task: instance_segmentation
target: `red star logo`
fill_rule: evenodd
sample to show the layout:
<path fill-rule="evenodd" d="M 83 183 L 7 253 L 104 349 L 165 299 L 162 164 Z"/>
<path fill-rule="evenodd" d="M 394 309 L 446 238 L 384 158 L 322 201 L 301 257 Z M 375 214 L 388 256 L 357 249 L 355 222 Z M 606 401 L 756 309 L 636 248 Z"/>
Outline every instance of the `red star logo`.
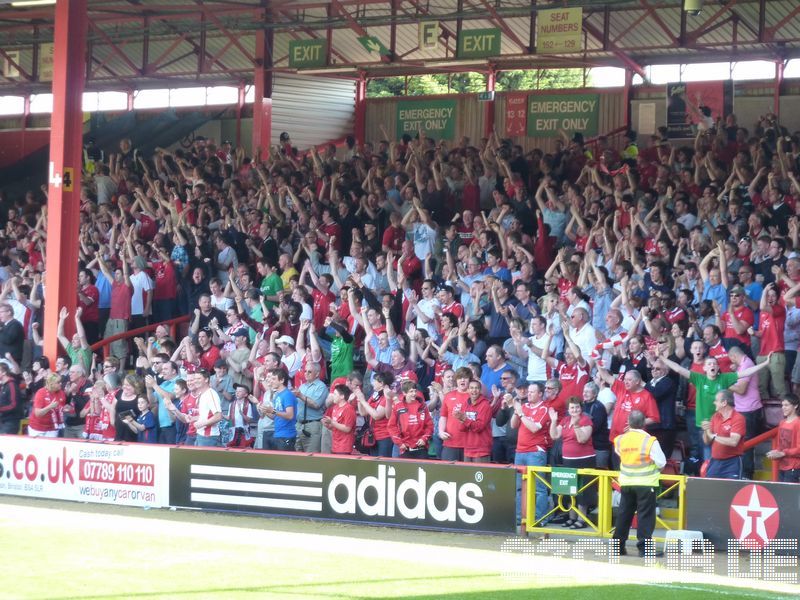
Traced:
<path fill-rule="evenodd" d="M 745 547 L 752 548 L 762 548 L 771 540 L 775 538 L 779 529 L 780 513 L 776 499 L 764 486 L 752 484 L 746 486 L 739 490 L 732 500 L 729 513 L 730 527 L 735 537 L 740 541 L 745 542 Z"/>

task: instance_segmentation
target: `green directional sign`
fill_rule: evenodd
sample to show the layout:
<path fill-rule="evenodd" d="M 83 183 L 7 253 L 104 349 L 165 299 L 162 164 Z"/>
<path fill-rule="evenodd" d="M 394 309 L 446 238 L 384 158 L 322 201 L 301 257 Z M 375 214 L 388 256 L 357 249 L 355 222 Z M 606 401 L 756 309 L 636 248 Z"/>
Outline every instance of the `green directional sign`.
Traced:
<path fill-rule="evenodd" d="M 481 58 L 493 56 L 497 56 L 501 54 L 501 30 L 498 28 L 465 30 L 461 32 L 458 39 L 457 54 L 458 58 Z"/>
<path fill-rule="evenodd" d="M 534 93 L 528 96 L 528 115 L 527 124 L 529 137 L 558 137 L 560 128 L 569 133 L 580 132 L 586 137 L 592 137 L 598 134 L 599 94 L 561 94 L 555 95 Z"/>
<path fill-rule="evenodd" d="M 365 49 L 372 54 L 377 54 L 383 56 L 389 56 L 390 52 L 388 48 L 386 48 L 376 36 L 362 36 L 357 39 Z"/>
<path fill-rule="evenodd" d="M 319 39 L 311 39 L 307 40 L 289 40 L 289 68 L 316 68 L 325 66 L 326 62 L 327 48 L 327 41 Z"/>
<path fill-rule="evenodd" d="M 553 467 L 551 475 L 551 479 L 552 493 L 562 495 L 576 495 L 578 491 L 578 473 L 577 469 L 564 468 L 558 467 Z"/>
<path fill-rule="evenodd" d="M 456 100 L 444 99 L 440 100 L 421 100 L 399 101 L 397 105 L 397 138 L 408 132 L 412 137 L 422 130 L 430 137 L 438 139 L 452 140 L 455 135 L 456 113 Z"/>

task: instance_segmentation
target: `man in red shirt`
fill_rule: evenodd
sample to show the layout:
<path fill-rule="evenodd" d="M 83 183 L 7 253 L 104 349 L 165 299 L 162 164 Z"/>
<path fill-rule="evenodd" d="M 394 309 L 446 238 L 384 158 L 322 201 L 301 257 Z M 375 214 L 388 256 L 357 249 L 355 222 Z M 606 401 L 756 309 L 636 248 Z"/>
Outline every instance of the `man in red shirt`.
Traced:
<path fill-rule="evenodd" d="M 730 288 L 728 310 L 722 314 L 721 321 L 721 326 L 724 327 L 723 336 L 727 341 L 746 348 L 750 348 L 750 334 L 747 330 L 752 327 L 754 323 L 754 316 L 752 310 L 745 305 L 745 289 L 741 286 L 737 285 Z"/>
<path fill-rule="evenodd" d="M 616 437 L 627 430 L 629 414 L 636 409 L 645 415 L 645 424 L 648 425 L 660 422 L 660 415 L 656 401 L 650 392 L 645 389 L 641 374 L 635 369 L 626 372 L 622 381 L 604 369 L 598 368 L 599 375 L 605 382 L 611 385 L 611 391 L 615 394 L 616 398 L 609 435 L 612 445 Z M 612 459 L 615 469 L 618 465 L 618 456 Z"/>
<path fill-rule="evenodd" d="M 489 463 L 493 442 L 491 422 L 492 418 L 492 407 L 487 399 L 481 395 L 481 381 L 474 380 L 469 383 L 468 390 L 468 399 L 462 409 L 455 409 L 452 414 L 459 424 L 463 437 L 465 462 L 474 462 Z"/>
<path fill-rule="evenodd" d="M 322 224 L 317 231 L 318 243 L 321 249 L 335 249 L 337 252 L 341 250 L 342 230 L 339 224 L 335 221 L 332 209 L 326 207 L 322 213 Z"/>
<path fill-rule="evenodd" d="M 198 392 L 197 394 L 199 374 L 191 373 L 186 376 L 186 387 L 188 391 L 180 400 L 180 407 L 175 406 L 172 399 L 168 397 L 164 398 L 165 407 L 176 420 L 187 426 L 184 436 L 178 436 L 178 443 L 180 443 L 180 438 L 183 437 L 185 445 L 194 447 L 197 433 L 194 423 L 199 415 Z"/>
<path fill-rule="evenodd" d="M 522 403 L 516 400 L 514 404 L 514 415 L 511 420 L 511 427 L 519 430 L 515 459 L 515 464 L 525 466 L 545 466 L 547 462 L 547 455 L 552 443 L 549 433 L 550 425 L 550 419 L 547 405 L 544 400 L 544 385 L 538 382 L 529 383 L 526 403 Z M 541 482 L 537 480 L 536 490 L 535 523 L 528 523 L 529 527 L 540 523 L 548 509 L 548 495 L 546 486 Z M 521 516 L 521 475 L 517 474 L 517 495 L 516 510 L 518 523 Z"/>
<path fill-rule="evenodd" d="M 213 372 L 216 363 L 220 356 L 220 350 L 212 342 L 210 333 L 205 329 L 201 329 L 197 335 L 197 344 L 201 351 L 198 358 L 200 368 L 204 369 L 209 372 Z M 187 357 L 191 362 L 193 357 L 189 357 L 187 351 Z M 188 348 L 192 348 L 191 343 Z"/>
<path fill-rule="evenodd" d="M 333 389 L 332 395 L 334 403 L 329 414 L 321 418 L 322 425 L 332 432 L 332 454 L 352 454 L 356 435 L 356 411 L 348 400 L 352 394 L 349 387 L 343 384 L 338 384 Z"/>
<path fill-rule="evenodd" d="M 405 381 L 401 387 L 403 401 L 394 401 L 389 419 L 388 428 L 393 441 L 399 448 L 400 458 L 417 459 L 427 459 L 427 448 L 433 433 L 433 422 L 424 399 L 418 392 L 417 385 L 414 381 Z"/>
<path fill-rule="evenodd" d="M 708 356 L 716 358 L 719 366 L 720 372 L 733 372 L 732 364 L 728 354 L 727 349 L 722 340 L 722 333 L 717 325 L 707 325 L 703 330 L 703 339 L 708 348 Z"/>
<path fill-rule="evenodd" d="M 78 274 L 78 286 L 79 284 L 77 306 L 82 308 L 81 319 L 87 340 L 90 345 L 96 343 L 99 339 L 99 292 L 97 288 L 94 284 L 94 276 L 89 269 L 81 269 Z"/>
<path fill-rule="evenodd" d="M 464 461 L 464 449 L 463 434 L 458 421 L 452 414 L 456 411 L 463 411 L 466 402 L 469 397 L 468 387 L 472 378 L 472 371 L 465 366 L 457 370 L 455 375 L 456 383 L 456 389 L 449 392 L 443 398 L 438 425 L 439 436 L 443 441 L 441 460 L 446 461 Z"/>
<path fill-rule="evenodd" d="M 334 282 L 333 277 L 329 274 L 325 273 L 318 276 L 313 269 L 309 260 L 306 260 L 302 269 L 299 282 L 304 285 L 311 294 L 313 301 L 312 309 L 314 329 L 319 332 L 324 330 L 324 323 L 326 319 L 330 314 L 330 306 L 336 302 L 336 296 L 330 289 Z M 306 275 L 310 278 L 312 285 L 308 285 L 305 281 Z"/>
<path fill-rule="evenodd" d="M 774 283 L 770 283 L 765 286 L 761 299 L 758 331 L 752 331 L 752 326 L 749 331 L 760 338 L 759 353 L 755 362 L 760 363 L 769 360 L 770 364 L 768 368 L 759 372 L 758 388 L 761 398 L 776 397 L 782 397 L 786 394 L 785 371 L 786 362 L 785 351 L 784 330 L 786 319 L 785 301 L 790 301 L 795 296 L 787 292 L 784 299 L 779 299 L 777 290 Z M 800 291 L 800 285 L 792 287 L 792 291 Z M 773 393 L 770 397 L 770 383 Z"/>
<path fill-rule="evenodd" d="M 729 390 L 722 390 L 717 393 L 714 402 L 716 410 L 710 421 L 703 421 L 702 425 L 704 442 L 711 445 L 711 459 L 708 466 L 707 477 L 712 478 L 735 479 L 741 479 L 742 473 L 742 459 L 744 439 L 746 431 L 746 423 L 744 417 L 735 411 L 733 393 Z"/>
<path fill-rule="evenodd" d="M 105 338 L 127 331 L 128 325 L 131 315 L 131 307 L 132 285 L 130 280 L 127 261 L 121 261 L 121 268 L 114 269 L 113 276 L 110 267 L 104 260 L 100 252 L 98 256 L 98 265 L 103 274 L 111 283 L 111 300 L 110 309 L 104 332 Z M 128 355 L 128 341 L 123 339 L 110 344 L 110 354 L 124 362 Z"/>
<path fill-rule="evenodd" d="M 154 322 L 162 322 L 174 317 L 177 309 L 177 290 L 178 284 L 175 268 L 167 250 L 162 245 L 156 248 L 159 258 L 151 263 L 154 274 L 154 285 L 152 306 L 153 318 Z"/>

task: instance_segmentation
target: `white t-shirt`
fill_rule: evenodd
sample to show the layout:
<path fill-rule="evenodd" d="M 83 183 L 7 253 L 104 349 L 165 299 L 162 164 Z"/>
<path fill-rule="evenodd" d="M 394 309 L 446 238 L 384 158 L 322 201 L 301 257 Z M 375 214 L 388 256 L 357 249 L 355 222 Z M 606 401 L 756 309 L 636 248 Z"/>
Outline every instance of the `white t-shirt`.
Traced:
<path fill-rule="evenodd" d="M 531 382 L 536 381 L 545 381 L 547 378 L 546 362 L 532 351 L 528 345 L 524 345 L 524 350 L 528 353 L 527 380 Z M 545 348 L 545 343 L 549 336 L 545 333 L 539 339 L 532 335 L 529 339 L 535 347 L 543 351 Z M 551 350 L 554 345 L 551 341 Z"/>
<path fill-rule="evenodd" d="M 418 222 L 413 224 L 412 231 L 415 254 L 420 261 L 424 261 L 428 254 L 433 255 L 437 235 L 436 230 L 423 223 Z"/>
<path fill-rule="evenodd" d="M 428 299 L 418 299 L 417 305 L 415 310 L 418 316 L 417 315 L 416 325 L 418 329 L 423 329 L 427 330 L 430 336 L 436 339 L 438 335 L 434 307 L 441 306 L 438 300 L 434 298 Z M 424 314 L 427 319 L 432 319 L 426 324 L 419 315 Z"/>
<path fill-rule="evenodd" d="M 201 394 L 198 400 L 198 414 L 200 418 L 204 420 L 210 418 L 217 413 L 221 413 L 221 404 L 219 395 L 216 390 L 209 388 Z M 219 426 L 219 422 L 212 425 L 204 427 L 197 431 L 198 435 L 207 436 L 218 436 L 220 433 Z"/>
<path fill-rule="evenodd" d="M 597 343 L 596 333 L 594 328 L 587 322 L 578 332 L 574 327 L 570 327 L 569 332 L 571 338 L 580 350 L 584 359 L 588 360 L 591 356 L 591 354 Z"/>
<path fill-rule="evenodd" d="M 130 279 L 133 290 L 131 297 L 131 316 L 142 315 L 144 311 L 145 300 L 146 292 L 153 289 L 153 282 L 144 270 L 130 275 Z"/>

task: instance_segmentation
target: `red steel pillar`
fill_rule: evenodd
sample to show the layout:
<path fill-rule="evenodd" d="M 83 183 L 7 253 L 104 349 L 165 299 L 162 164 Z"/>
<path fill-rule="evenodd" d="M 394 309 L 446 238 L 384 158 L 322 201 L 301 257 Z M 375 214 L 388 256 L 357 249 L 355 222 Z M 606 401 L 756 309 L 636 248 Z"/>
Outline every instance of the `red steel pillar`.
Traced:
<path fill-rule="evenodd" d="M 495 127 L 495 101 L 493 98 L 492 100 L 485 102 L 484 115 L 484 137 L 490 137 Z M 486 84 L 486 92 L 495 92 L 497 71 L 492 67 L 487 73 Z"/>
<path fill-rule="evenodd" d="M 785 64 L 784 59 L 780 58 L 775 63 L 774 95 L 773 102 L 773 112 L 778 118 L 780 115 L 780 100 L 784 77 L 784 72 Z"/>
<path fill-rule="evenodd" d="M 256 31 L 256 64 L 254 76 L 254 89 L 255 95 L 253 109 L 253 131 L 252 140 L 253 156 L 256 156 L 259 148 L 261 149 L 263 158 L 267 156 L 271 141 L 272 111 L 273 76 L 272 68 L 273 63 L 274 34 L 272 28 L 264 30 L 264 29 Z"/>
<path fill-rule="evenodd" d="M 354 121 L 354 136 L 359 147 L 363 146 L 366 140 L 366 89 L 367 85 L 365 73 L 360 73 L 359 78 L 356 83 Z"/>
<path fill-rule="evenodd" d="M 47 292 L 44 313 L 44 353 L 53 363 L 58 353 L 57 326 L 60 307 L 66 307 L 70 312 L 68 323 L 74 323 L 74 313 L 77 302 L 77 275 L 79 235 L 80 186 L 82 163 L 82 142 L 83 126 L 82 97 L 86 73 L 87 0 L 58 0 L 55 9 L 54 56 L 52 89 L 53 97 L 53 108 L 51 124 L 45 283 Z"/>
<path fill-rule="evenodd" d="M 625 122 L 628 129 L 632 129 L 632 111 L 633 89 L 633 80 L 634 72 L 630 69 L 626 67 L 625 72 L 624 90 L 626 118 Z"/>

